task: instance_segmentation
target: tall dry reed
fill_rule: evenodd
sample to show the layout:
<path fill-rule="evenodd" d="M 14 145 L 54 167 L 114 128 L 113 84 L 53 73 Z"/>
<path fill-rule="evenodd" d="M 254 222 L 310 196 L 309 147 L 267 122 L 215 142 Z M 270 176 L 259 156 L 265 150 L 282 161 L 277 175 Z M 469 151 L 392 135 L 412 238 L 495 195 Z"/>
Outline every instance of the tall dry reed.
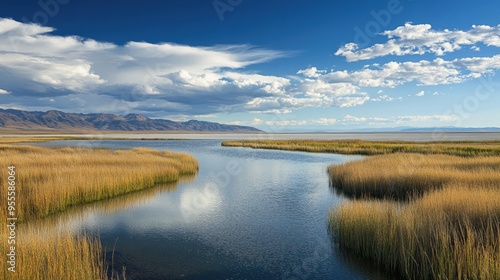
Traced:
<path fill-rule="evenodd" d="M 378 264 L 406 279 L 500 279 L 500 191 L 489 188 L 452 187 L 432 192 L 409 204 L 386 201 L 353 201 L 344 203 L 330 213 L 329 224 L 334 236 L 342 247 L 365 257 L 371 258 Z"/>
<path fill-rule="evenodd" d="M 439 189 L 448 184 L 457 184 L 478 185 L 495 187 L 500 189 L 500 157 L 461 157 L 445 155 L 428 155 L 399 153 L 395 154 L 368 157 L 360 161 L 349 162 L 344 164 L 329 166 L 328 171 L 332 187 L 346 195 L 354 197 L 369 197 L 403 199 L 407 199 L 435 189 Z"/>
<path fill-rule="evenodd" d="M 463 156 L 496 156 L 500 155 L 500 141 L 441 141 L 421 142 L 399 141 L 375 141 L 353 140 L 241 140 L 237 141 L 226 141 L 222 142 L 222 146 L 235 147 L 245 147 L 265 149 L 272 149 L 311 152 L 316 152 L 346 154 L 371 155 L 377 155 L 395 153 L 445 154 Z"/>

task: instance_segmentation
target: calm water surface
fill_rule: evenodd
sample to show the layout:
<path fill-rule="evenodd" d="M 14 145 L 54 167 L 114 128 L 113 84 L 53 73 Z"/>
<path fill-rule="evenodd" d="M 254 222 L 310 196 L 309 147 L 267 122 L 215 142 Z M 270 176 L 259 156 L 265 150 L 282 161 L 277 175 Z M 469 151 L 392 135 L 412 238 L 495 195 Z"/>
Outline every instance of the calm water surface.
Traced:
<path fill-rule="evenodd" d="M 197 158 L 200 164 L 199 174 L 188 182 L 155 188 L 77 208 L 56 219 L 60 226 L 84 229 L 88 232 L 99 234 L 113 268 L 121 273 L 122 267 L 126 267 L 127 279 L 390 279 L 365 262 L 348 258 L 337 249 L 327 231 L 327 215 L 330 207 L 339 203 L 344 199 L 330 192 L 326 170 L 327 166 L 361 158 L 360 156 L 350 156 L 220 147 L 220 140 L 135 141 L 109 141 L 58 141 L 39 144 L 45 146 L 84 146 L 118 148 L 147 147 L 155 149 L 188 152 Z M 47 222 L 47 227 L 54 228 L 53 223 Z"/>

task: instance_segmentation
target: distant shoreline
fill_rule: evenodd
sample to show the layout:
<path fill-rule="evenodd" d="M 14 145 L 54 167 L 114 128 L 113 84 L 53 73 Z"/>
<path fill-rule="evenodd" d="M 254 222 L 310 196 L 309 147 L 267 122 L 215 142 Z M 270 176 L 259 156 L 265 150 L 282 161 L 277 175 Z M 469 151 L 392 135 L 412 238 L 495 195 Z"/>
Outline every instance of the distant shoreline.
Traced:
<path fill-rule="evenodd" d="M 114 132 L 92 133 L 80 133 L 66 132 L 62 133 L 18 132 L 4 132 L 0 131 L 0 137 L 51 137 L 74 138 L 69 140 L 92 140 L 185 140 L 189 139 L 196 140 L 300 140 L 304 139 L 315 140 L 340 140 L 355 139 L 375 141 L 387 141 L 391 140 L 400 141 L 469 141 L 500 140 L 500 132 L 445 132 L 441 133 L 419 132 L 365 132 L 341 133 L 337 132 L 333 133 L 267 133 L 263 132 L 257 133 L 212 132 L 170 132 L 166 133 L 150 132 Z"/>

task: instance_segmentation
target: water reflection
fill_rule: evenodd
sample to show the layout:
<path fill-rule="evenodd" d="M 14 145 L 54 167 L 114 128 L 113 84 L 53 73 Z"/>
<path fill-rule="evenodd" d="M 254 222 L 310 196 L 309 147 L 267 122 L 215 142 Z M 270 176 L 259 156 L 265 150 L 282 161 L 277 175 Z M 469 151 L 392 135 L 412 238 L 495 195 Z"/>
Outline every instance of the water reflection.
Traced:
<path fill-rule="evenodd" d="M 121 211 L 125 211 L 129 208 L 139 205 L 149 203 L 159 194 L 171 192 L 176 190 L 179 184 L 186 184 L 195 180 L 196 176 L 191 174 L 181 176 L 178 182 L 163 184 L 150 188 L 125 194 L 115 197 L 95 202 L 74 206 L 65 211 L 48 216 L 40 219 L 29 221 L 19 224 L 18 229 L 23 238 L 30 238 L 30 234 L 38 234 L 42 232 L 49 237 L 54 234 L 58 234 L 62 232 L 78 233 L 82 228 L 82 223 L 99 229 L 99 225 L 95 223 L 97 215 L 109 215 Z"/>

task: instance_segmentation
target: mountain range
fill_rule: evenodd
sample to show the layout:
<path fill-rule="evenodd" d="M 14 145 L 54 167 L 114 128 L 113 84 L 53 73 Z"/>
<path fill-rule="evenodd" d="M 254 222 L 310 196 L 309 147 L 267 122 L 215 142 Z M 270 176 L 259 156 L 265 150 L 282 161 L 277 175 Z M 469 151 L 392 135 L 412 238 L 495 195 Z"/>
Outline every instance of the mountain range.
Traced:
<path fill-rule="evenodd" d="M 248 126 L 228 125 L 211 122 L 192 120 L 184 122 L 179 122 L 162 119 L 153 119 L 137 114 L 130 114 L 123 116 L 111 114 L 91 114 L 69 113 L 53 110 L 45 112 L 33 111 L 34 112 L 10 109 L 0 109 L 0 131 L 56 131 L 79 132 L 106 131 L 125 131 L 129 132 L 138 131 L 155 131 L 202 132 L 262 132 L 261 130 Z"/>

